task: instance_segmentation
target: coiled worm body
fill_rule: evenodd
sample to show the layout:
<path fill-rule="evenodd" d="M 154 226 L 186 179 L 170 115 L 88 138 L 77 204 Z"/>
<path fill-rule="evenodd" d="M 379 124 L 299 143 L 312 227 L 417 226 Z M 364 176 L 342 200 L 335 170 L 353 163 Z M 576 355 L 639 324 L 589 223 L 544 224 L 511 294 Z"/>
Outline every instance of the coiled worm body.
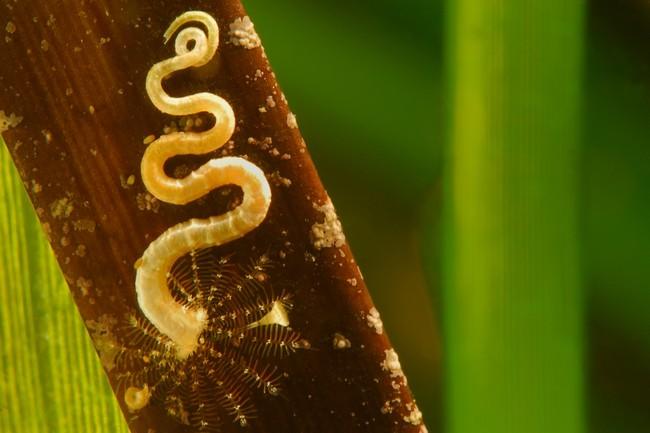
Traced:
<path fill-rule="evenodd" d="M 141 174 L 145 186 L 150 193 L 160 200 L 171 204 L 184 205 L 205 195 L 214 189 L 226 185 L 237 185 L 243 190 L 243 201 L 236 208 L 223 214 L 205 219 L 192 219 L 169 228 L 147 247 L 137 265 L 135 288 L 139 305 L 146 318 L 175 345 L 177 357 L 183 359 L 193 353 L 199 343 L 199 337 L 207 325 L 207 313 L 203 308 L 191 309 L 177 302 L 173 297 L 167 283 L 167 275 L 176 260 L 193 250 L 222 245 L 246 235 L 264 222 L 271 200 L 271 191 L 262 169 L 240 157 L 226 157 L 212 159 L 182 179 L 170 177 L 164 171 L 164 163 L 173 156 L 190 154 L 201 155 L 218 149 L 230 139 L 235 127 L 235 115 L 230 105 L 222 97 L 206 92 L 183 97 L 173 97 L 164 92 L 162 81 L 176 71 L 204 65 L 214 56 L 218 47 L 219 31 L 216 21 L 205 12 L 191 11 L 180 15 L 164 34 L 166 43 L 184 24 L 197 22 L 203 25 L 205 30 L 195 27 L 186 27 L 179 32 L 175 40 L 176 56 L 158 63 L 151 68 L 146 79 L 146 90 L 153 104 L 161 111 L 170 115 L 183 116 L 204 112 L 210 113 L 215 119 L 215 126 L 203 132 L 179 132 L 161 136 L 147 147 L 141 163 Z"/>

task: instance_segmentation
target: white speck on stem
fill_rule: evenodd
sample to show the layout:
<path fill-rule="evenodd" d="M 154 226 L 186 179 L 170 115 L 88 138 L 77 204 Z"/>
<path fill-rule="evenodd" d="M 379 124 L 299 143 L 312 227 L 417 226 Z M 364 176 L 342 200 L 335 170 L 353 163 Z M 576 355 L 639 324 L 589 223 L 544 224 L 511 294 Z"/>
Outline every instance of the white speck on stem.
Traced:
<path fill-rule="evenodd" d="M 343 335 L 339 333 L 335 333 L 333 337 L 333 348 L 336 350 L 340 350 L 347 349 L 351 347 L 351 343 L 350 340 Z"/>
<path fill-rule="evenodd" d="M 297 120 L 295 115 L 293 113 L 289 113 L 287 117 L 287 126 L 292 129 L 294 129 L 298 128 Z"/>
<path fill-rule="evenodd" d="M 378 311 L 375 307 L 372 307 L 366 316 L 367 325 L 374 329 L 377 334 L 383 334 L 383 323 L 381 319 L 380 315 Z"/>
<path fill-rule="evenodd" d="M 385 352 L 385 360 L 380 364 L 383 370 L 389 372 L 391 378 L 401 378 L 406 385 L 407 380 L 403 372 L 399 358 L 397 354 L 394 349 L 386 349 Z"/>
<path fill-rule="evenodd" d="M 314 205 L 313 207 L 324 214 L 324 219 L 322 223 L 316 223 L 312 225 L 310 235 L 313 246 L 318 250 L 329 247 L 340 247 L 344 245 L 345 241 L 345 237 L 343 233 L 342 226 L 338 218 L 332 202 L 329 199 L 321 206 Z"/>
<path fill-rule="evenodd" d="M 236 46 L 240 46 L 246 49 L 253 49 L 261 46 L 261 41 L 255 30 L 254 25 L 248 16 L 235 19 L 229 26 L 230 43 Z"/>

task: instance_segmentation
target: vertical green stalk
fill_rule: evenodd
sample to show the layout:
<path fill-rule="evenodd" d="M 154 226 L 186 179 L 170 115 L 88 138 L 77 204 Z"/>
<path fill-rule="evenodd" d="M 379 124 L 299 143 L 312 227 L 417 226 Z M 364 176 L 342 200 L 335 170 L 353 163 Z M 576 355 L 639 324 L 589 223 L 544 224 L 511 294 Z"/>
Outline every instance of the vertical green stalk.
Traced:
<path fill-rule="evenodd" d="M 0 432 L 27 433 L 55 432 L 60 433 L 72 433 L 85 432 L 102 433 L 126 432 L 126 425 L 111 392 L 97 357 L 65 283 L 4 144 L 0 138 Z"/>
<path fill-rule="evenodd" d="M 583 433 L 583 308 L 578 257 L 577 198 L 581 74 L 584 2 L 580 0 L 448 0 L 447 56 L 449 79 L 449 146 L 447 174 L 444 302 L 446 406 L 447 433 Z"/>

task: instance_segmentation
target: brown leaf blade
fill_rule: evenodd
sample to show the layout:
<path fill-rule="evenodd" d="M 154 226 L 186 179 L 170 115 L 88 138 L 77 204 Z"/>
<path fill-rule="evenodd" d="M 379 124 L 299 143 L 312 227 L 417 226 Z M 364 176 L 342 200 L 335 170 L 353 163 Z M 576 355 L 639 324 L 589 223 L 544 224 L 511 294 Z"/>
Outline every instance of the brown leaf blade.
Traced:
<path fill-rule="evenodd" d="M 117 397 L 133 432 L 170 431 L 294 431 L 389 431 L 418 432 L 424 430 L 397 357 L 389 342 L 342 232 L 336 213 L 317 175 L 296 123 L 242 6 L 238 1 L 94 2 L 43 1 L 35 5 L 4 2 L 11 25 L 0 58 L 0 107 L 23 119 L 3 134 L 97 349 Z M 209 342 L 184 362 L 173 357 L 164 338 L 139 311 L 134 291 L 135 265 L 149 243 L 169 227 L 189 219 L 219 215 L 239 202 L 237 188 L 222 188 L 186 206 L 169 205 L 152 198 L 140 180 L 139 167 L 145 147 L 153 138 L 174 130 L 195 131 L 198 117 L 175 118 L 158 113 L 143 89 L 147 72 L 154 63 L 173 56 L 172 47 L 163 45 L 162 34 L 175 17 L 188 10 L 202 10 L 212 14 L 220 25 L 220 46 L 217 57 L 205 67 L 177 73 L 164 84 L 171 95 L 185 95 L 208 91 L 223 96 L 234 108 L 238 128 L 226 147 L 208 156 L 241 155 L 258 165 L 272 184 L 272 204 L 265 222 L 246 237 L 217 248 L 194 252 L 176 263 L 167 280 L 175 298 L 186 305 L 204 305 L 219 324 L 203 335 Z M 181 177 L 208 158 L 180 157 L 169 161 L 167 170 Z M 290 327 L 266 324 L 265 313 L 290 323 Z"/>

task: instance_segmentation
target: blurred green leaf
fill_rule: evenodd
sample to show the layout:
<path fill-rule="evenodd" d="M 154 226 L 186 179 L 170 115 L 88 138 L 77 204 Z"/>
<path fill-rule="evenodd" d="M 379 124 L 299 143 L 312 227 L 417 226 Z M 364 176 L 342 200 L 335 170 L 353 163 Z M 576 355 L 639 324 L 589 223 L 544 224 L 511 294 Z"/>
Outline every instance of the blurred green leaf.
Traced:
<path fill-rule="evenodd" d="M 583 3 L 579 0 L 550 0 L 530 2 L 457 0 L 448 2 L 447 45 L 449 92 L 449 156 L 446 168 L 446 208 L 443 298 L 447 432 L 516 433 L 578 433 L 583 431 L 583 308 L 578 255 L 578 159 L 580 113 Z"/>

